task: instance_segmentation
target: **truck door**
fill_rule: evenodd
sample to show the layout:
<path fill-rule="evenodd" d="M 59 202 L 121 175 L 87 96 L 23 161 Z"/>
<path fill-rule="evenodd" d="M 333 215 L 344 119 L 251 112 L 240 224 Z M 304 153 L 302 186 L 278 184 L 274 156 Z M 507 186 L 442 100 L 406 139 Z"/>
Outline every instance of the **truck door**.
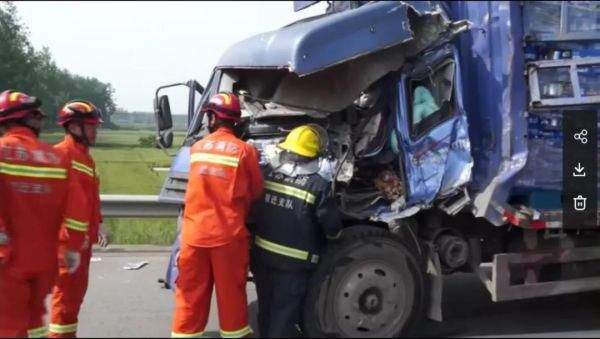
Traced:
<path fill-rule="evenodd" d="M 407 205 L 429 204 L 435 199 L 453 195 L 461 190 L 471 179 L 471 170 L 473 162 L 471 157 L 466 115 L 463 109 L 460 76 L 460 69 L 455 51 L 449 44 L 428 53 L 415 64 L 405 68 L 398 85 L 398 117 L 396 126 L 404 153 L 404 166 L 408 189 Z"/>

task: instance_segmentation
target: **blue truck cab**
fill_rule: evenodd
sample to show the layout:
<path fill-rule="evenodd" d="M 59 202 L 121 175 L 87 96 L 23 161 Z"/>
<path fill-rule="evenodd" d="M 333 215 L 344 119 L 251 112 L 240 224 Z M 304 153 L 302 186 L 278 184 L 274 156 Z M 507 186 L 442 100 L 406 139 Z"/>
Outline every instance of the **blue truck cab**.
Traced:
<path fill-rule="evenodd" d="M 183 205 L 189 167 L 189 147 L 208 133 L 200 109 L 210 96 L 220 91 L 233 91 L 241 97 L 244 118 L 236 133 L 259 150 L 262 164 L 278 157 L 277 145 L 294 126 L 310 123 L 320 131 L 326 146 L 320 161 L 321 175 L 330 179 L 345 226 L 343 239 L 329 247 L 318 267 L 306 299 L 303 329 L 309 336 L 390 337 L 412 333 L 424 315 L 441 322 L 442 275 L 471 271 L 482 280 L 494 301 L 523 299 L 600 289 L 600 278 L 590 268 L 600 260 L 599 234 L 594 227 L 563 228 L 563 142 L 562 125 L 565 114 L 594 111 L 597 116 L 600 98 L 600 8 L 595 2 L 427 1 L 331 1 L 327 12 L 239 42 L 224 53 L 205 88 L 193 81 L 183 84 L 189 88 L 189 126 L 184 144 L 178 151 L 161 192 L 161 201 Z M 156 94 L 157 145 L 166 149 L 172 142 L 168 97 Z M 177 266 L 172 261 L 167 274 L 172 288 Z M 297 1 L 296 11 L 311 5 L 315 1 Z"/>

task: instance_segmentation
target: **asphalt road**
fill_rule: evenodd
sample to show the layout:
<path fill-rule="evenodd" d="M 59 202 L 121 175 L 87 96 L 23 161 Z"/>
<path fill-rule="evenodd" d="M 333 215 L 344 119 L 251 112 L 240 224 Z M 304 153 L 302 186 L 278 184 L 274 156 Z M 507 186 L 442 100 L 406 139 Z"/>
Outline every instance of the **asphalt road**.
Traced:
<path fill-rule="evenodd" d="M 444 306 L 445 323 L 426 322 L 423 327 L 423 334 L 436 337 L 483 337 L 487 336 L 500 337 L 600 337 L 600 293 L 590 293 L 525 301 L 498 303 L 491 302 L 487 292 L 474 276 L 465 274 L 449 277 L 445 283 Z M 163 277 L 168 260 L 168 253 L 152 252 L 132 253 L 99 253 L 95 255 L 102 260 L 92 263 L 89 291 L 81 311 L 79 336 L 84 337 L 169 337 L 174 305 L 174 293 L 170 290 L 162 289 L 156 280 Z M 213 307 L 206 334 L 212 337 L 218 337 L 217 309 L 213 298 Z M 254 319 L 256 315 L 256 296 L 253 283 L 248 283 L 248 292 L 253 329 L 256 328 Z M 138 270 L 123 270 L 125 264 L 142 260 L 150 261 L 148 265 Z"/>

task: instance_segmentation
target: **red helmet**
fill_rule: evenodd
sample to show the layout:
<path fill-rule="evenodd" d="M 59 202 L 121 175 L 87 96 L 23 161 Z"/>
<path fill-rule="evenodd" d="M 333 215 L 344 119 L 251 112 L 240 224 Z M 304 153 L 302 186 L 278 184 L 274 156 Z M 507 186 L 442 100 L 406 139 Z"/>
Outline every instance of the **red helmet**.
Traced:
<path fill-rule="evenodd" d="M 46 116 L 40 109 L 42 103 L 38 98 L 19 92 L 12 90 L 6 90 L 0 94 L 0 122 L 21 119 L 31 115 L 35 115 Z"/>
<path fill-rule="evenodd" d="M 218 93 L 211 97 L 209 101 L 202 110 L 202 112 L 212 112 L 220 118 L 226 120 L 234 121 L 235 122 L 239 122 L 241 118 L 241 112 L 240 103 L 238 97 L 232 93 Z"/>
<path fill-rule="evenodd" d="M 65 106 L 61 109 L 59 113 L 58 124 L 64 126 L 68 123 L 75 120 L 81 121 L 84 123 L 94 124 L 99 125 L 103 123 L 101 111 L 92 103 L 88 101 L 82 100 L 74 100 L 65 104 Z"/>

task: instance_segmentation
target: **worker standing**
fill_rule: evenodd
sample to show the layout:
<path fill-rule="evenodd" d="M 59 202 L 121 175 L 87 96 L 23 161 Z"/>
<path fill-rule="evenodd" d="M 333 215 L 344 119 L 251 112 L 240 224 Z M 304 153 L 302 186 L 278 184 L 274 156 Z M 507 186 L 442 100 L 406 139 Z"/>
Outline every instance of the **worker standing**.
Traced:
<path fill-rule="evenodd" d="M 57 338 L 69 338 L 76 337 L 78 322 L 78 315 L 88 287 L 89 267 L 92 254 L 92 244 L 98 243 L 103 247 L 107 246 L 109 241 L 109 235 L 101 223 L 99 188 L 99 181 L 94 160 L 90 153 L 90 148 L 96 144 L 97 128 L 103 122 L 101 112 L 93 103 L 83 100 L 74 100 L 65 104 L 59 113 L 59 125 L 64 128 L 66 134 L 63 141 L 54 147 L 61 152 L 69 159 L 76 183 L 84 190 L 85 199 L 78 202 L 79 208 L 89 216 L 89 223 L 86 240 L 81 251 L 81 266 L 71 275 L 65 265 L 59 265 L 59 275 L 52 294 L 50 324 L 50 337 Z M 59 246 L 59 258 L 63 257 L 67 249 L 62 242 Z"/>
<path fill-rule="evenodd" d="M 246 289 L 249 255 L 249 234 L 245 223 L 252 202 L 261 196 L 263 188 L 263 179 L 260 169 L 257 152 L 253 147 L 238 139 L 234 133 L 234 127 L 241 117 L 240 101 L 233 93 L 218 93 L 212 97 L 202 111 L 207 113 L 210 134 L 194 144 L 191 150 L 191 166 L 185 200 L 184 218 L 181 236 L 181 248 L 177 261 L 179 273 L 176 283 L 176 304 L 171 337 L 202 337 L 209 315 L 213 283 L 216 287 L 221 336 L 225 338 L 245 337 L 251 334 L 248 316 Z"/>
<path fill-rule="evenodd" d="M 38 138 L 44 113 L 40 110 L 41 101 L 24 93 L 8 90 L 0 93 L 0 128 L 3 134 L 0 143 L 0 337 L 44 337 L 48 334 L 43 318 L 45 314 L 45 299 L 54 284 L 58 269 L 57 251 L 59 234 L 65 241 L 66 250 L 64 256 L 65 265 L 70 272 L 75 272 L 80 262 L 79 251 L 83 243 L 88 222 L 84 213 L 76 208 L 75 202 L 84 196 L 72 177 L 71 166 L 63 155 L 52 147 L 41 142 Z"/>
<path fill-rule="evenodd" d="M 319 260 L 319 255 L 327 239 L 337 239 L 341 234 L 342 224 L 335 201 L 331 194 L 330 182 L 318 174 L 319 168 L 318 156 L 320 149 L 320 141 L 318 133 L 309 126 L 300 126 L 291 131 L 283 143 L 278 146 L 283 150 L 276 162 L 272 162 L 264 168 L 265 192 L 263 199 L 255 206 L 253 213 L 255 217 L 254 244 L 252 248 L 251 267 L 257 291 L 259 308 L 259 329 L 261 337 L 270 338 L 289 337 L 302 337 L 301 331 L 303 303 L 311 274 Z"/>

